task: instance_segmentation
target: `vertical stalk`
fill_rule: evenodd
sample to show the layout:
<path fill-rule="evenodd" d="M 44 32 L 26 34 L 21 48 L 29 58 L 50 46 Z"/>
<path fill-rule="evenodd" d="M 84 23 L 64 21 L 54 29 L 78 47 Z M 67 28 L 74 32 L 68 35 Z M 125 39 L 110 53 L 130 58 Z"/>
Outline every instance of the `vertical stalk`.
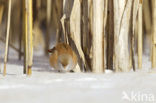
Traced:
<path fill-rule="evenodd" d="M 85 55 L 86 61 L 88 65 L 88 67 L 84 69 L 87 71 L 91 71 L 91 59 L 89 53 L 90 55 L 91 44 L 88 43 L 92 40 L 91 39 L 91 35 L 89 35 L 89 21 L 88 23 L 89 15 L 89 11 L 88 13 L 89 7 L 88 0 L 81 0 L 80 4 L 81 2 L 81 6 L 80 10 L 81 12 L 80 16 L 81 15 L 80 23 L 81 27 L 80 25 L 81 35 L 81 43 L 82 49 Z M 89 37 L 90 39 L 88 39 Z"/>
<path fill-rule="evenodd" d="M 107 18 L 108 14 L 107 16 L 108 12 L 108 0 L 104 0 L 104 8 L 103 15 L 104 13 L 103 18 L 103 70 L 105 73 L 105 69 L 107 68 L 107 40 L 108 42 L 106 31 Z"/>
<path fill-rule="evenodd" d="M 22 55 L 21 51 L 22 53 L 22 44 L 23 30 L 23 22 L 20 22 L 20 28 L 19 41 L 19 53 L 18 51 L 19 55 L 18 56 L 19 60 L 21 60 Z M 23 11 L 23 7 L 22 9 L 23 5 L 23 0 L 21 1 L 20 2 L 21 6 L 20 4 L 20 21 L 24 20 L 23 19 L 23 13 L 22 15 Z"/>
<path fill-rule="evenodd" d="M 123 71 L 121 72 L 126 72 L 130 70 L 129 63 L 129 56 L 128 39 L 130 30 L 131 16 L 132 16 L 131 13 L 133 0 L 113 0 L 114 8 L 114 63 L 115 71 L 118 72 Z M 133 43 L 132 44 L 133 46 Z"/>
<path fill-rule="evenodd" d="M 104 15 L 104 0 L 93 0 L 93 72 L 98 73 L 102 73 L 104 71 L 103 68 L 103 62 L 104 64 L 103 59 L 104 61 L 103 56 L 104 56 L 103 53 L 103 35 L 104 23 L 103 25 L 104 21 L 103 23 L 104 17 L 103 19 Z"/>
<path fill-rule="evenodd" d="M 88 45 L 88 41 L 90 41 L 86 38 L 90 37 L 88 35 L 88 1 L 86 0 L 82 0 L 81 5 L 81 34 L 82 40 L 82 44 L 83 52 L 84 50 L 85 54 L 89 55 L 87 53 L 88 51 L 87 49 Z"/>
<path fill-rule="evenodd" d="M 24 42 L 24 68 L 23 73 L 26 74 L 28 67 L 27 69 L 28 65 L 28 52 L 27 47 L 28 49 L 27 44 L 27 10 L 26 12 L 27 9 L 26 4 L 26 0 L 23 0 L 23 28 Z"/>
<path fill-rule="evenodd" d="M 149 1 L 151 0 L 141 0 L 139 1 L 143 3 L 140 3 L 143 5 L 144 9 L 143 8 L 144 16 L 144 25 L 145 23 L 144 27 L 145 25 L 145 31 L 147 32 L 147 36 L 149 34 L 150 36 L 151 28 L 151 24 L 152 26 L 151 19 L 152 14 L 151 16 L 152 13 L 150 11 L 150 5 Z"/>
<path fill-rule="evenodd" d="M 0 4 L 0 23 L 1 25 L 3 15 L 4 9 L 4 5 L 2 4 Z"/>
<path fill-rule="evenodd" d="M 142 23 L 143 25 L 142 20 L 142 0 L 140 0 L 139 8 L 138 15 L 138 68 L 141 69 L 142 67 Z"/>
<path fill-rule="evenodd" d="M 7 58 L 8 54 L 7 56 L 8 52 L 8 49 L 9 37 L 10 26 L 11 12 L 11 0 L 9 0 L 8 7 L 8 14 L 7 27 L 6 40 L 5 52 L 4 61 L 4 68 L 3 73 L 4 77 L 6 74 L 6 70 Z"/>
<path fill-rule="evenodd" d="M 108 29 L 107 44 L 107 68 L 113 70 L 113 55 L 114 47 L 113 49 L 114 45 L 114 18 L 113 20 L 114 16 L 114 15 L 113 11 L 114 13 L 113 6 L 113 0 L 108 0 L 108 12 L 109 10 L 108 17 Z"/>
<path fill-rule="evenodd" d="M 46 31 L 46 45 L 45 52 L 47 56 L 48 54 L 47 50 L 49 49 L 49 45 L 50 37 L 49 31 L 50 27 L 49 29 L 50 24 L 51 14 L 51 3 L 52 1 L 51 0 L 47 0 L 47 8 L 46 13 L 47 11 L 46 15 L 47 13 L 46 18 L 47 16 L 46 21 L 46 28 L 47 26 Z"/>
<path fill-rule="evenodd" d="M 156 68 L 156 44 L 155 46 L 156 42 L 156 1 L 154 0 L 153 0 L 154 2 L 153 15 L 153 28 L 152 39 L 153 37 L 152 42 L 152 68 Z"/>
<path fill-rule="evenodd" d="M 130 51 L 130 68 L 134 67 L 133 68 L 133 71 L 137 70 L 135 68 L 135 48 L 134 50 L 135 46 L 135 32 L 138 32 L 138 29 L 135 30 L 136 27 L 139 27 L 135 25 L 139 24 L 138 23 L 137 19 L 136 21 L 139 7 L 139 1 L 141 0 L 133 0 L 132 11 L 131 15 L 133 15 L 132 18 L 132 23 L 131 21 L 132 25 L 132 35 L 130 37 L 131 44 Z"/>
<path fill-rule="evenodd" d="M 33 44 L 32 39 L 33 41 L 32 36 L 32 28 L 33 24 L 31 23 L 33 23 L 32 16 L 32 0 L 27 0 L 28 12 L 27 10 L 28 13 L 27 18 L 28 22 L 27 20 L 28 25 L 27 26 L 28 30 L 27 34 L 28 32 L 28 37 L 27 38 L 28 42 L 27 46 L 28 44 L 28 68 L 27 75 L 31 75 L 32 74 L 32 70 L 33 58 Z"/>
<path fill-rule="evenodd" d="M 0 25 L 1 25 L 3 14 L 4 9 L 4 5 L 2 3 L 0 6 Z M 0 62 L 0 73 L 1 71 L 1 60 Z"/>

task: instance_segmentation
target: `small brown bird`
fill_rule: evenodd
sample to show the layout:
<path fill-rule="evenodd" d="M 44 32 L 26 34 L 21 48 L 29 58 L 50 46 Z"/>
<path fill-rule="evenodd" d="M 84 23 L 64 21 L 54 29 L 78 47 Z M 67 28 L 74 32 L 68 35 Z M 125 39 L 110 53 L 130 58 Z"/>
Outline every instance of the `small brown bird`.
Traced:
<path fill-rule="evenodd" d="M 66 72 L 70 71 L 74 69 L 77 63 L 77 57 L 75 53 L 69 45 L 64 43 L 58 43 L 56 46 L 51 49 L 48 50 L 49 53 L 51 53 L 50 58 L 50 64 L 54 69 L 59 71 L 62 72 Z"/>

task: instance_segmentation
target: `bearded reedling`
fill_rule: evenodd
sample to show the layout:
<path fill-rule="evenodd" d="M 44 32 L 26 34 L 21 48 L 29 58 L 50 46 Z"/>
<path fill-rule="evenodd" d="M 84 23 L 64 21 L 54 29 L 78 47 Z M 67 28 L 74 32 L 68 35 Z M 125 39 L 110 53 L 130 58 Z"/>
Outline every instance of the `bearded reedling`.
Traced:
<path fill-rule="evenodd" d="M 59 71 L 62 72 L 68 72 L 74 69 L 77 63 L 77 57 L 75 53 L 69 45 L 65 43 L 58 43 L 56 46 L 51 49 L 48 50 L 49 53 L 51 53 L 50 58 L 50 64 L 54 69 Z"/>

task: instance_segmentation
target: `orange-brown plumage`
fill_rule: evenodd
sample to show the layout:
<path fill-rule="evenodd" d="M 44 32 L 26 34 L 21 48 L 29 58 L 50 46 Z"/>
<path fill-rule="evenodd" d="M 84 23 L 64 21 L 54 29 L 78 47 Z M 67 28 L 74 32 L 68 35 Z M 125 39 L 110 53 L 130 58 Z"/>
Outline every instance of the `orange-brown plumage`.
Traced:
<path fill-rule="evenodd" d="M 50 65 L 55 69 L 61 71 L 69 71 L 74 69 L 77 63 L 77 57 L 75 53 L 69 45 L 64 43 L 58 43 L 55 47 L 47 51 L 51 53 L 50 58 Z"/>

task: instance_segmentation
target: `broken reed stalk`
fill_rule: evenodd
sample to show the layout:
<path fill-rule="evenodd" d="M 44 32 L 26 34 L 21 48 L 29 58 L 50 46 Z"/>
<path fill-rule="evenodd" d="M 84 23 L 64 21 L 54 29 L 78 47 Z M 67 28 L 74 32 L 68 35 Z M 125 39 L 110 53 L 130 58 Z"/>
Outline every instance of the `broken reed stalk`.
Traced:
<path fill-rule="evenodd" d="M 138 68 L 141 69 L 142 67 L 142 23 L 143 25 L 142 20 L 142 0 L 140 0 L 138 14 Z"/>
<path fill-rule="evenodd" d="M 153 27 L 152 40 L 152 68 L 156 68 L 156 1 L 154 0 L 153 14 Z"/>
<path fill-rule="evenodd" d="M 9 37 L 10 26 L 11 16 L 11 0 L 9 0 L 8 7 L 8 14 L 7 27 L 6 40 L 5 52 L 4 61 L 4 65 L 3 76 L 7 75 L 6 74 L 6 70 L 7 58 L 8 54 L 7 56 L 8 53 L 8 49 Z"/>
<path fill-rule="evenodd" d="M 23 52 L 21 51 L 17 48 L 15 48 L 17 47 L 12 44 L 10 43 L 9 42 L 9 46 L 17 52 L 18 52 L 22 53 L 20 54 L 23 55 Z M 0 41 L 4 43 L 7 41 L 5 40 L 1 37 L 0 36 Z"/>
<path fill-rule="evenodd" d="M 70 18 L 69 20 L 71 9 L 71 5 L 72 1 L 70 0 L 63 0 L 63 16 L 61 18 L 61 23 L 63 32 L 64 40 L 65 43 L 69 44 L 69 40 L 68 36 L 70 33 Z"/>
<path fill-rule="evenodd" d="M 72 1 L 74 0 L 63 0 L 63 16 L 61 18 L 62 31 L 64 35 L 63 34 L 64 38 L 64 42 L 65 42 L 71 46 L 71 48 L 72 46 L 75 51 L 76 49 L 76 47 L 73 47 L 77 45 L 79 47 L 78 51 L 79 50 L 78 52 L 80 55 L 79 51 L 83 53 L 81 48 L 79 44 L 76 41 L 75 43 L 75 39 L 70 37 L 71 36 L 73 35 L 73 36 L 77 36 L 80 31 L 79 31 L 81 26 L 80 26 L 76 23 L 80 23 L 77 21 L 80 21 L 80 19 L 78 15 L 79 15 L 80 11 L 79 12 L 80 8 L 79 9 L 80 5 L 79 6 L 80 1 L 79 0 Z M 80 72 L 81 70 L 80 71 L 80 67 L 81 66 L 77 65 L 74 71 L 75 72 Z M 71 31 L 72 31 L 74 26 L 74 29 L 76 25 L 78 27 L 76 27 L 77 29 L 75 30 L 79 30 L 77 32 L 73 31 L 74 35 L 72 33 Z M 59 27 L 57 30 L 57 38 L 59 37 L 58 33 L 59 31 Z M 75 7 L 77 8 L 78 12 L 75 12 Z M 73 5 L 74 2 L 76 2 L 75 4 L 77 5 Z M 73 17 L 78 17 L 73 19 L 72 19 Z M 57 39 L 57 43 L 58 41 L 60 39 Z M 72 41 L 73 39 L 73 43 L 71 43 Z M 78 2 L 76 1 L 79 1 L 79 4 Z M 73 21 L 74 19 L 74 23 Z M 81 63 L 81 60 L 80 61 Z"/>
<path fill-rule="evenodd" d="M 89 71 L 88 64 L 86 60 L 85 55 L 82 49 L 81 44 L 81 36 L 80 38 L 81 30 L 81 24 L 80 22 L 81 18 L 80 13 L 81 15 L 81 9 L 80 0 L 74 0 L 73 6 L 70 17 L 70 21 L 68 25 L 71 25 L 69 26 L 70 30 L 69 28 L 70 32 L 70 36 L 68 36 L 69 38 L 70 43 L 72 40 L 73 42 L 72 44 L 76 46 L 76 50 L 78 51 L 78 54 L 80 58 L 80 64 L 82 65 L 79 65 L 83 72 L 85 71 Z"/>
<path fill-rule="evenodd" d="M 67 25 L 68 21 L 67 19 L 68 19 L 65 14 L 64 14 L 62 18 L 61 17 L 61 22 L 63 31 L 64 41 L 66 44 L 69 44 L 68 35 L 68 31 L 69 27 L 68 29 L 68 23 Z"/>
<path fill-rule="evenodd" d="M 27 45 L 28 49 L 27 47 L 28 51 L 28 66 L 27 75 L 31 75 L 32 74 L 32 70 L 33 58 L 33 41 L 32 36 L 33 38 L 32 33 L 32 28 L 33 24 L 31 23 L 33 23 L 32 16 L 32 0 L 27 0 L 27 4 L 28 8 L 27 11 L 28 15 L 27 13 L 27 18 L 28 22 L 27 20 L 28 25 L 27 23 L 28 33 L 27 31 L 28 34 L 26 39 L 28 40 L 28 45 L 27 43 L 28 47 Z"/>
<path fill-rule="evenodd" d="M 23 28 L 22 32 L 23 30 L 24 40 L 24 68 L 23 73 L 26 74 L 27 73 L 28 65 L 28 54 L 27 47 L 28 49 L 27 42 L 27 10 L 26 12 L 27 9 L 26 4 L 26 0 L 21 1 L 23 2 L 23 6 L 22 10 L 23 14 L 23 19 L 22 17 L 23 21 L 23 26 L 22 30 Z"/>
<path fill-rule="evenodd" d="M 61 19 L 62 28 L 63 30 L 64 42 L 67 43 L 67 41 L 65 40 L 67 40 L 66 37 L 66 36 L 65 23 L 66 16 L 64 14 L 63 17 Z"/>

